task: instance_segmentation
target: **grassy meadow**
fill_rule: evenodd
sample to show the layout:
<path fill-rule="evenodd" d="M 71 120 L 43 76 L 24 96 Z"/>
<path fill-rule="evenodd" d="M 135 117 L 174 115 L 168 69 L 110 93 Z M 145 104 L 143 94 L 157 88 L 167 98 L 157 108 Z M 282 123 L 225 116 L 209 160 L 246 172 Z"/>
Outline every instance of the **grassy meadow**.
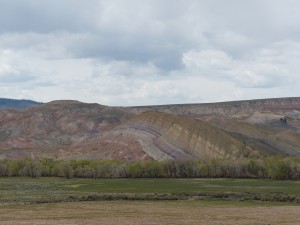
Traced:
<path fill-rule="evenodd" d="M 62 224 L 104 224 L 108 225 L 117 224 L 147 224 L 151 225 L 166 224 L 185 224 L 189 225 L 198 224 L 225 225 L 239 224 L 250 225 L 282 224 L 287 225 L 300 224 L 299 214 L 300 210 L 300 181 L 283 181 L 264 179 L 231 179 L 227 178 L 197 179 L 100 179 L 74 178 L 70 179 L 64 178 L 42 177 L 38 178 L 18 177 L 1 177 L 0 182 L 0 225 L 43 224 L 47 225 Z"/>
<path fill-rule="evenodd" d="M 186 200 L 190 199 L 219 200 L 230 200 L 284 202 L 292 202 L 296 203 L 300 202 L 300 181 L 283 181 L 264 179 L 232 179 L 226 178 L 212 179 L 168 179 L 164 178 L 160 179 L 97 179 L 75 178 L 70 179 L 64 178 L 48 178 L 44 177 L 38 178 L 14 177 L 2 178 L 0 180 L 0 203 L 32 203 L 55 202 L 106 200 Z"/>

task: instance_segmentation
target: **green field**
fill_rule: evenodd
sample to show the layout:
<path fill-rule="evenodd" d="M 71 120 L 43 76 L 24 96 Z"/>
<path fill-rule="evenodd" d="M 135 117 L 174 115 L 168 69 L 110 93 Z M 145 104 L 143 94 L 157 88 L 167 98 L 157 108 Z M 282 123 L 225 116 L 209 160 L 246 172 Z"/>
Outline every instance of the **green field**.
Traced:
<path fill-rule="evenodd" d="M 73 201 L 98 200 L 171 200 L 201 199 L 210 200 L 251 200 L 278 202 L 291 202 L 298 203 L 300 200 L 300 182 L 296 181 L 281 181 L 261 179 L 159 179 L 81 179 L 75 178 L 71 179 L 59 178 L 26 178 L 15 177 L 11 178 L 0 178 L 0 203 L 23 203 Z"/>
<path fill-rule="evenodd" d="M 101 179 L 29 178 L 11 177 L 9 178 L 0 178 L 0 224 L 10 224 L 19 225 L 30 224 L 34 225 L 43 224 L 51 225 L 58 224 L 72 224 L 76 225 L 87 224 L 103 224 L 107 225 L 120 224 L 128 225 L 149 224 L 155 225 L 164 224 L 169 225 L 180 224 L 193 225 L 200 224 L 223 225 L 241 224 L 248 225 L 264 225 L 268 224 L 277 225 L 291 225 L 300 223 L 299 213 L 300 209 L 300 181 L 281 181 L 261 179 Z M 176 201 L 162 201 L 167 199 Z"/>

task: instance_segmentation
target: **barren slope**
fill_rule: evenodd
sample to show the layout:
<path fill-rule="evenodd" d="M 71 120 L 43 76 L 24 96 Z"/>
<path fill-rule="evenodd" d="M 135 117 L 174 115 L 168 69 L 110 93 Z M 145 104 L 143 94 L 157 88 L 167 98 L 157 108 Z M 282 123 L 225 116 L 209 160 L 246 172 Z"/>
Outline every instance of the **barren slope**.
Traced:
<path fill-rule="evenodd" d="M 169 105 L 153 106 L 149 106 L 129 107 L 130 112 L 137 114 L 144 112 L 153 111 L 157 111 L 169 113 L 179 115 L 186 115 L 194 117 L 204 117 L 214 115 L 220 115 L 224 116 L 228 118 L 236 118 L 258 123 L 271 121 L 286 116 L 290 117 L 294 119 L 300 119 L 300 97 L 295 98 L 283 98 L 269 99 L 253 100 L 239 101 L 225 102 L 215 103 L 193 104 Z"/>
<path fill-rule="evenodd" d="M 69 157 L 77 158 L 83 155 L 88 158 L 98 157 L 99 158 L 138 159 L 152 158 L 156 160 L 173 159 L 185 159 L 200 158 L 204 159 L 217 158 L 228 158 L 233 159 L 247 157 L 259 157 L 267 154 L 258 146 L 251 146 L 233 135 L 229 132 L 222 130 L 205 121 L 184 116 L 176 116 L 168 113 L 152 112 L 143 113 L 116 126 L 110 130 L 105 132 L 99 137 L 71 147 Z"/>
<path fill-rule="evenodd" d="M 8 110 L 0 111 L 0 149 L 10 149 L 14 150 L 21 149 L 50 149 L 63 149 L 67 148 L 72 144 L 79 143 L 83 141 L 97 137 L 103 132 L 108 129 L 113 125 L 118 123 L 127 118 L 128 114 L 117 108 L 109 107 L 96 104 L 86 104 L 75 101 L 56 101 L 43 105 L 34 107 L 29 109 L 21 110 L 12 109 Z M 14 154 L 11 150 L 9 153 Z"/>
<path fill-rule="evenodd" d="M 219 129 L 204 121 L 184 116 L 175 116 L 171 114 L 156 112 L 150 112 L 146 113 L 143 113 L 136 117 L 127 121 L 109 132 L 121 133 L 124 135 L 133 137 L 140 142 L 146 152 L 154 159 L 173 158 L 203 158 L 207 159 L 212 158 L 232 158 L 257 157 L 261 155 L 258 150 L 246 145 L 225 131 Z"/>
<path fill-rule="evenodd" d="M 300 98 L 286 98 L 282 99 L 273 99 L 203 104 L 130 107 L 111 107 L 95 104 L 87 104 L 75 101 L 57 101 L 23 110 L 12 109 L 0 111 L 0 157 L 18 158 L 31 157 L 41 157 L 50 156 L 59 158 L 110 159 L 124 159 L 128 160 L 147 159 L 153 159 L 160 160 L 164 159 L 217 158 L 228 158 L 257 157 L 268 155 L 289 155 L 296 156 L 300 155 Z"/>
<path fill-rule="evenodd" d="M 285 122 L 278 120 L 268 123 L 255 124 L 240 120 L 227 118 L 220 116 L 215 116 L 207 119 L 210 123 L 219 128 L 228 132 L 233 136 L 238 139 L 242 141 L 253 148 L 260 149 L 261 152 L 267 155 L 277 155 L 296 156 L 300 156 L 300 132 L 293 128 L 299 128 L 299 126 L 290 125 L 289 119 Z"/>

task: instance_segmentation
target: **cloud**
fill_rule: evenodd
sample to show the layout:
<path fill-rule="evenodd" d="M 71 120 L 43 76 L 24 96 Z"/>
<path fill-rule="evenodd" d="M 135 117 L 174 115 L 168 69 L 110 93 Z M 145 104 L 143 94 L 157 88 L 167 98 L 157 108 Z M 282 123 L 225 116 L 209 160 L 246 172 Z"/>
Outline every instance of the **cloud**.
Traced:
<path fill-rule="evenodd" d="M 35 79 L 34 77 L 30 75 L 22 74 L 22 75 L 18 73 L 16 74 L 12 73 L 14 74 L 9 74 L 1 75 L 0 78 L 0 83 L 7 83 L 5 84 L 12 83 L 22 83 L 30 81 Z"/>
<path fill-rule="evenodd" d="M 209 76 L 211 79 L 231 81 L 240 87 L 247 88 L 267 88 L 290 85 L 298 81 L 299 64 L 296 59 L 298 59 L 297 55 L 300 49 L 300 43 L 289 41 L 286 42 L 279 42 L 273 44 L 267 48 L 258 49 L 257 51 L 253 51 L 248 54 L 245 54 L 245 58 L 235 58 L 223 51 L 219 50 L 192 50 L 183 54 L 183 62 L 187 70 L 194 74 L 198 74 L 200 76 Z"/>
<path fill-rule="evenodd" d="M 29 98 L 40 101 L 47 101 L 66 98 L 112 105 L 164 104 L 173 103 L 201 102 L 255 98 L 290 96 L 298 96 L 300 88 L 299 77 L 300 40 L 299 36 L 300 4 L 296 0 L 262 1 L 256 0 L 243 2 L 237 0 L 221 1 L 184 0 L 167 1 L 149 0 L 142 1 L 134 0 L 91 0 L 87 2 L 76 0 L 57 1 L 18 0 L 14 1 L 0 1 L 0 97 Z"/>
<path fill-rule="evenodd" d="M 66 0 L 63 2 L 56 0 L 49 1 L 29 0 L 18 0 L 14 1 L 0 1 L 0 32 L 5 33 L 31 32 L 42 33 L 46 33 L 58 31 L 71 31 L 75 32 L 85 30 L 90 28 L 89 23 L 89 15 L 88 13 L 98 1 L 90 0 L 88 4 L 78 0 Z"/>

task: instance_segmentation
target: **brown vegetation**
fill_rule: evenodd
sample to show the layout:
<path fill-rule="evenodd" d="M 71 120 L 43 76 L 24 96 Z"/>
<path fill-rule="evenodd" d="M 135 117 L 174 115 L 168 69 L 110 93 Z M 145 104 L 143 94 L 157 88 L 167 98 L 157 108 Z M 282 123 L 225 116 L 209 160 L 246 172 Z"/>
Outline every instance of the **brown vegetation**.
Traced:
<path fill-rule="evenodd" d="M 300 223 L 299 213 L 300 209 L 299 206 L 278 206 L 248 205 L 244 203 L 227 203 L 199 201 L 192 201 L 184 202 L 180 201 L 172 202 L 132 202 L 119 201 L 115 202 L 91 202 L 69 203 L 49 204 L 8 206 L 0 207 L 0 224 L 7 225 L 15 225 L 28 224 L 32 225 L 41 224 L 49 225 L 60 224 L 101 224 L 105 225 L 122 224 L 126 225 L 141 224 L 157 225 L 160 224 L 181 224 L 196 225 L 200 224 L 221 225 L 232 225 L 236 224 L 243 225 L 265 225 L 269 224 L 276 225 L 294 225 Z"/>

